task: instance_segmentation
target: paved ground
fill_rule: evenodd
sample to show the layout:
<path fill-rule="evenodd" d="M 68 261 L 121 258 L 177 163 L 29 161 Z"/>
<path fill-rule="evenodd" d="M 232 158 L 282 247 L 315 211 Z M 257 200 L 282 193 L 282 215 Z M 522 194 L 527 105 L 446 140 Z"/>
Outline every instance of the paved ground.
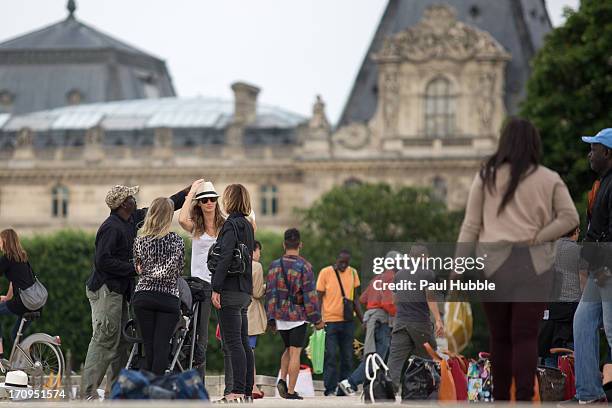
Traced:
<path fill-rule="evenodd" d="M 202 407 L 202 402 L 195 401 L 191 402 L 179 401 L 143 401 L 83 402 L 79 401 L 61 402 L 53 402 L 49 401 L 43 405 L 46 407 L 69 408 L 90 408 L 98 406 L 127 407 L 125 408 L 159 408 L 171 406 L 182 407 Z M 270 407 L 274 408 L 298 405 L 303 408 L 310 407 L 315 407 L 319 408 L 328 407 L 339 407 L 366 406 L 356 397 L 329 398 L 319 397 L 305 399 L 302 401 L 290 401 L 277 398 L 266 398 L 254 402 L 254 405 L 260 408 Z M 427 407 L 440 405 L 435 403 L 421 402 L 416 401 L 409 404 L 375 404 L 381 406 L 396 406 Z M 0 402 L 0 406 L 7 404 L 11 406 L 41 408 L 40 402 Z M 456 406 L 468 407 L 473 408 L 474 404 L 442 404 L 443 407 Z M 508 404 L 477 404 L 482 407 L 506 405 Z M 541 404 L 540 407 L 556 407 L 556 404 Z M 526 407 L 533 407 L 533 404 L 523 404 Z M 520 406 L 521 404 L 514 404 L 512 407 Z"/>

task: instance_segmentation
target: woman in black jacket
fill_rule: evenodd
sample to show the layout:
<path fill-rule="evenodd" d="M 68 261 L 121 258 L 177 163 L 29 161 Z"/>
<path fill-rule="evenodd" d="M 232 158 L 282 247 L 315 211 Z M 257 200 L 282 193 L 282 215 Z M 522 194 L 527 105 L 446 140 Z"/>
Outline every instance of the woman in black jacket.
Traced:
<path fill-rule="evenodd" d="M 12 229 L 7 229 L 0 232 L 0 250 L 4 255 L 0 257 L 0 275 L 4 275 L 10 283 L 6 296 L 0 296 L 0 315 L 15 315 L 19 317 L 29 311 L 24 305 L 20 297 L 19 292 L 32 286 L 35 282 L 35 278 L 29 263 L 27 254 L 21 245 L 20 240 L 16 232 Z M 12 339 L 15 339 L 20 323 L 20 319 L 18 318 L 15 323 L 12 333 Z M 0 358 L 3 355 L 2 334 L 0 330 Z M 25 330 L 26 326 L 21 330 Z"/>
<path fill-rule="evenodd" d="M 250 196 L 246 188 L 240 184 L 232 184 L 225 189 L 223 196 L 225 211 L 228 216 L 219 234 L 220 256 L 212 281 L 212 305 L 219 310 L 219 320 L 222 337 L 230 352 L 233 372 L 233 390 L 220 402 L 241 402 L 251 398 L 254 379 L 253 371 L 254 367 L 253 354 L 248 342 L 248 325 L 247 310 L 251 301 L 252 287 L 252 266 L 251 262 L 254 245 L 254 231 L 252 226 L 246 218 L 251 212 Z M 247 246 L 249 259 L 245 259 L 246 267 L 244 273 L 235 274 L 227 273 L 232 260 L 234 250 L 239 242 Z"/>

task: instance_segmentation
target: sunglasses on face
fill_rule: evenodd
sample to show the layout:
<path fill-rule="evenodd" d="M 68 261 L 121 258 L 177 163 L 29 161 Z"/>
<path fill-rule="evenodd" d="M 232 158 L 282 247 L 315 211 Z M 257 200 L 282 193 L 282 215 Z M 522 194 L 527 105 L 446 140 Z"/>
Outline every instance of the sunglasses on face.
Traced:
<path fill-rule="evenodd" d="M 213 203 L 215 203 L 217 201 L 217 197 L 206 197 L 198 199 L 199 203 L 204 204 L 208 203 L 209 201 Z"/>

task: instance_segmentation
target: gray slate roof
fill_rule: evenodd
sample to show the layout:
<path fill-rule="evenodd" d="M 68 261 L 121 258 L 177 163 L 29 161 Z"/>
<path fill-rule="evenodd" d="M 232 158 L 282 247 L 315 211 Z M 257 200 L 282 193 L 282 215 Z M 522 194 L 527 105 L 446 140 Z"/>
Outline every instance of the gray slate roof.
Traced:
<path fill-rule="evenodd" d="M 525 92 L 525 85 L 530 71 L 529 62 L 536 52 L 542 45 L 545 34 L 551 30 L 552 26 L 545 5 L 545 0 L 389 0 L 385 11 L 356 78 L 338 124 L 340 126 L 353 122 L 364 122 L 369 120 L 375 112 L 377 101 L 376 89 L 378 76 L 377 67 L 370 57 L 375 52 L 379 50 L 385 37 L 395 34 L 419 23 L 427 6 L 438 4 L 448 4 L 456 9 L 458 20 L 489 32 L 511 55 L 512 59 L 508 63 L 506 70 L 506 88 L 505 101 L 508 112 L 514 115 Z"/>
<path fill-rule="evenodd" d="M 0 107 L 0 113 L 4 111 L 16 114 L 38 111 L 68 105 L 67 94 L 75 89 L 81 94 L 83 103 L 91 103 L 117 100 L 136 99 L 148 97 L 146 89 L 152 82 L 157 90 L 157 97 L 176 96 L 165 62 L 77 20 L 71 15 L 65 20 L 33 32 L 0 43 L 0 91 L 7 91 L 15 97 L 11 108 Z"/>
<path fill-rule="evenodd" d="M 152 56 L 134 47 L 116 39 L 94 28 L 79 21 L 71 15 L 64 20 L 59 22 L 35 31 L 4 42 L 0 44 L 0 50 L 89 50 L 112 49 L 145 56 L 152 57 Z"/>

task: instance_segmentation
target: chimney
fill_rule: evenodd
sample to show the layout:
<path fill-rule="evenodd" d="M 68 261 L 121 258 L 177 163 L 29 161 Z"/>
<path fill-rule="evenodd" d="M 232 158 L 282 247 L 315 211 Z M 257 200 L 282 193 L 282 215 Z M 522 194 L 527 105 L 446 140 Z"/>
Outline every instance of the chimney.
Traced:
<path fill-rule="evenodd" d="M 243 82 L 234 82 L 231 87 L 234 93 L 235 108 L 234 109 L 234 122 L 243 123 L 249 123 L 254 121 L 256 117 L 257 101 L 257 97 L 260 91 L 260 88 Z"/>

